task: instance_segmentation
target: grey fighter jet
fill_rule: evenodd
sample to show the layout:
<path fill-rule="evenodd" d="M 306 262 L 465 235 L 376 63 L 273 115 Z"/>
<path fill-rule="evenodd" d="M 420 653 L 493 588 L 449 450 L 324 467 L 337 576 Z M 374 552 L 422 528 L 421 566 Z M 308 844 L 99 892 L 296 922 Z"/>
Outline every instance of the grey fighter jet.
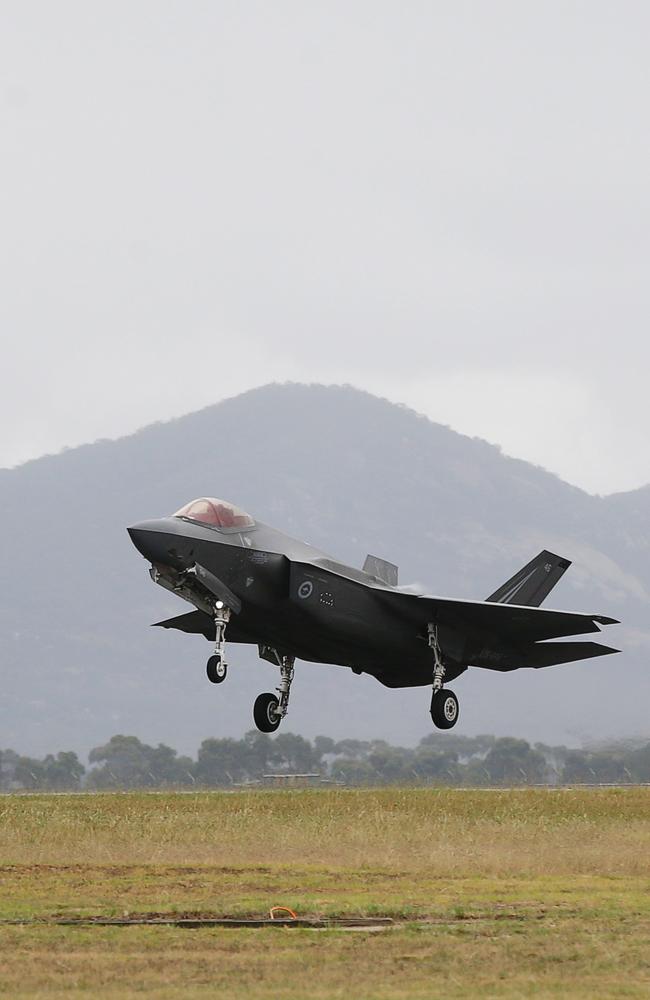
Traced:
<path fill-rule="evenodd" d="M 192 604 L 195 610 L 156 624 L 203 636 L 216 645 L 207 663 L 208 680 L 219 684 L 226 678 L 225 641 L 258 645 L 259 655 L 280 668 L 278 692 L 259 694 L 253 709 L 255 723 L 262 732 L 274 732 L 287 712 L 295 659 L 346 666 L 357 674 L 368 673 L 388 687 L 432 686 L 431 717 L 437 727 L 450 730 L 458 720 L 458 699 L 445 685 L 473 666 L 500 671 L 543 667 L 618 652 L 612 648 L 590 641 L 567 642 L 547 641 L 601 631 L 599 626 L 615 624 L 617 620 L 599 615 L 541 609 L 540 605 L 571 563 L 547 550 L 542 552 L 483 602 L 426 595 L 398 585 L 397 566 L 369 554 L 362 570 L 355 569 L 258 521 L 231 503 L 207 497 L 192 501 L 171 516 L 139 523 L 127 530 L 135 546 L 150 564 L 152 580 Z"/>

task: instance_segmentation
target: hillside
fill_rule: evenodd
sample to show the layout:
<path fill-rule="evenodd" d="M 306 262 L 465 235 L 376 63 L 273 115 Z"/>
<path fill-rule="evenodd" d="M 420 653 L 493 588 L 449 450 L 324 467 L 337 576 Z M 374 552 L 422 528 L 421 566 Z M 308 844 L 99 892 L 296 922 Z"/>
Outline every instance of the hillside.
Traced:
<path fill-rule="evenodd" d="M 208 493 L 234 500 L 262 519 L 359 566 L 368 550 L 400 564 L 401 582 L 423 582 L 431 592 L 481 598 L 544 545 L 575 561 L 553 595 L 552 606 L 610 613 L 626 623 L 607 637 L 626 652 L 600 661 L 502 677 L 473 669 L 454 685 L 461 699 L 461 730 L 519 734 L 534 739 L 575 742 L 585 738 L 648 733 L 650 611 L 650 488 L 604 498 L 591 496 L 537 467 L 502 455 L 497 448 L 431 422 L 406 409 L 351 388 L 273 384 L 173 421 L 153 425 L 118 441 L 101 441 L 0 472 L 0 510 L 3 526 L 0 646 L 4 675 L 0 743 L 32 754 L 66 746 L 83 751 L 119 730 L 193 751 L 206 735 L 239 735 L 250 727 L 254 695 L 275 685 L 274 669 L 258 661 L 255 650 L 231 648 L 231 672 L 224 688 L 212 688 L 203 677 L 208 645 L 202 640 L 147 628 L 149 623 L 182 610 L 178 601 L 150 583 L 145 564 L 132 547 L 124 527 L 140 519 L 170 513 L 192 497 Z M 286 729 L 310 735 L 384 737 L 394 742 L 415 743 L 429 728 L 427 690 L 388 692 L 370 678 L 352 676 L 346 669 L 305 665 L 298 667 Z"/>

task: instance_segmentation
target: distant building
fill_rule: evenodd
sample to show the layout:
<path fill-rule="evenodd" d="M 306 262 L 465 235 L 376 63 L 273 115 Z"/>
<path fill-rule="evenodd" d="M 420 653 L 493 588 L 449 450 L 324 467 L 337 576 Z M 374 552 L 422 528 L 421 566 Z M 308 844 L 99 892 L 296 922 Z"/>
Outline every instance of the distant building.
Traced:
<path fill-rule="evenodd" d="M 306 787 L 318 785 L 324 783 L 332 783 L 323 777 L 318 773 L 278 773 L 276 774 L 263 774 L 263 782 L 268 785 L 284 787 L 288 786 L 293 787 Z"/>

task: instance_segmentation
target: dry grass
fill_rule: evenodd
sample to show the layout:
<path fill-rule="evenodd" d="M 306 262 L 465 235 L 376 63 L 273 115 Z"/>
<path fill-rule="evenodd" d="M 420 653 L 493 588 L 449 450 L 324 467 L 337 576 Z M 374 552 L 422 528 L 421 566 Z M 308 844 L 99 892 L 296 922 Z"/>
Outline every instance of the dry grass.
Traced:
<path fill-rule="evenodd" d="M 506 921 L 395 931 L 372 935 L 301 931 L 172 931 L 135 928 L 124 931 L 75 931 L 73 936 L 56 930 L 5 933 L 0 955 L 0 989 L 13 998 L 100 997 L 127 1000 L 145 995 L 161 1000 L 221 997 L 231 1000 L 308 1000 L 402 1000 L 414 998 L 589 998 L 647 998 L 650 990 L 650 971 L 646 957 L 650 943 L 648 922 L 639 927 L 631 921 L 613 926 L 607 921 L 586 922 L 573 918 L 554 928 L 538 922 L 529 927 Z"/>
<path fill-rule="evenodd" d="M 511 997 L 645 997 L 650 995 L 650 789 L 499 792 L 391 789 L 366 791 L 286 791 L 176 795 L 0 796 L 0 913 L 1 917 L 177 911 L 262 915 L 274 904 L 287 904 L 302 914 L 379 913 L 434 921 L 377 934 L 283 930 L 71 929 L 51 927 L 0 927 L 0 993 L 13 997 L 135 997 L 144 993 L 154 997 L 302 998 Z"/>
<path fill-rule="evenodd" d="M 12 863 L 87 864 L 152 863 L 156 864 L 259 865 L 379 866 L 413 869 L 427 866 L 440 874 L 607 874 L 650 875 L 650 789 L 484 791 L 403 789 L 172 794 L 41 795 L 0 797 L 0 858 Z"/>

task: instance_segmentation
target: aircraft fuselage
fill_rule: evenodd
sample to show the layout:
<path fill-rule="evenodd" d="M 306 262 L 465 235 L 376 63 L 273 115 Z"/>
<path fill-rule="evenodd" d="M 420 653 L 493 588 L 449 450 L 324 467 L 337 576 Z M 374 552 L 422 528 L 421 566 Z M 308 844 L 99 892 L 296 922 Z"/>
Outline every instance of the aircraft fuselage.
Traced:
<path fill-rule="evenodd" d="M 412 621 L 381 606 L 382 592 L 396 590 L 357 569 L 342 564 L 311 546 L 257 521 L 253 530 L 223 532 L 175 516 L 136 524 L 129 532 L 137 548 L 157 569 L 164 587 L 171 584 L 197 562 L 219 578 L 241 601 L 241 612 L 232 618 L 228 630 L 229 641 L 256 643 L 290 651 L 298 658 L 309 661 L 337 664 L 381 676 L 396 671 L 396 683 L 406 686 L 431 683 L 431 662 L 425 634 L 414 636 Z M 212 639 L 215 629 L 206 613 L 204 635 Z"/>

